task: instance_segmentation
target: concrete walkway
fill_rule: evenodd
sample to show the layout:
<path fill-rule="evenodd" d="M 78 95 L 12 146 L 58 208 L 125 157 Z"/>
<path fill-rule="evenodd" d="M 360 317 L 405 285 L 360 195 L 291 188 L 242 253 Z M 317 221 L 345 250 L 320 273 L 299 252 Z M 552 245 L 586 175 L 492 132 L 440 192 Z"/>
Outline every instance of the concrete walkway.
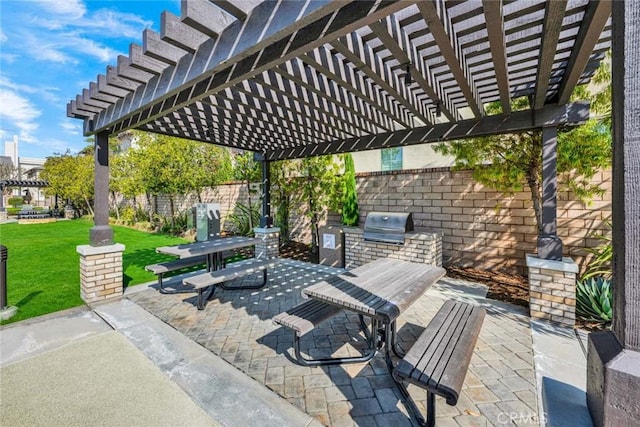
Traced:
<path fill-rule="evenodd" d="M 86 310 L 73 310 L 2 328 L 0 332 L 0 404 L 1 424 L 15 426 L 83 426 L 90 425 L 113 426 L 303 426 L 318 425 L 313 419 L 128 300 L 98 306 L 94 312 Z"/>

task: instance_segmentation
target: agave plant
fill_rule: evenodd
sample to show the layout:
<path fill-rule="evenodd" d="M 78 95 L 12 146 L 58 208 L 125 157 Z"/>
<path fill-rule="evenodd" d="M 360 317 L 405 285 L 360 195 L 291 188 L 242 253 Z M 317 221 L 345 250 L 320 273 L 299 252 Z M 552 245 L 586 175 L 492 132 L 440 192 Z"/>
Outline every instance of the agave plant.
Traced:
<path fill-rule="evenodd" d="M 611 280 L 600 276 L 588 278 L 577 282 L 577 288 L 576 292 L 577 296 L 576 309 L 579 316 L 586 320 L 604 322 L 610 322 L 612 318 L 612 303 Z"/>

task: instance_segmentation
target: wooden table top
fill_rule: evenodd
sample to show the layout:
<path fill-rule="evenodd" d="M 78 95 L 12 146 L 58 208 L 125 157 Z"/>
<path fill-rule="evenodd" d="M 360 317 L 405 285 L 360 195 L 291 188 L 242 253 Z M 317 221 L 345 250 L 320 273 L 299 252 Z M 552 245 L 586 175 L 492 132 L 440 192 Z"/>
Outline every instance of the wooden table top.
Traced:
<path fill-rule="evenodd" d="M 215 239 L 201 242 L 197 242 L 173 246 L 156 247 L 156 252 L 166 254 L 173 255 L 184 258 L 221 252 L 229 250 L 251 246 L 261 241 L 260 238 L 256 238 L 240 236 L 235 236 L 227 238 Z"/>
<path fill-rule="evenodd" d="M 415 263 L 387 258 L 382 258 L 326 280 L 311 286 L 303 290 L 303 296 L 323 301 L 362 314 L 378 318 L 384 322 L 388 323 L 393 321 L 435 283 L 447 273 L 443 268 L 430 265 Z"/>

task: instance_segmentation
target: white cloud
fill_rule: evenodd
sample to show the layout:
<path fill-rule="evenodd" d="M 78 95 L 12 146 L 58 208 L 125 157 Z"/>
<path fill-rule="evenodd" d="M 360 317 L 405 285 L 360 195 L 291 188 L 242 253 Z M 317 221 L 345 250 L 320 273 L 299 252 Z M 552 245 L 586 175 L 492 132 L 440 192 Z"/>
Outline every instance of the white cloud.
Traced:
<path fill-rule="evenodd" d="M 0 104 L 0 119 L 2 119 L 3 127 L 8 131 L 18 131 L 21 140 L 28 142 L 35 140 L 33 134 L 39 127 L 35 120 L 42 114 L 27 98 L 20 95 L 13 90 L 6 87 L 0 87 L 0 99 L 4 100 Z"/>
<path fill-rule="evenodd" d="M 86 6 L 82 0 L 39 0 L 38 2 L 42 8 L 43 8 L 47 11 L 68 19 L 78 19 L 85 15 L 87 11 Z"/>
<path fill-rule="evenodd" d="M 81 127 L 80 123 L 76 120 L 72 122 L 71 120 L 66 120 L 62 122 L 61 121 L 60 126 L 64 132 L 70 135 L 80 135 L 81 133 Z"/>
<path fill-rule="evenodd" d="M 60 89 L 56 87 L 33 85 L 23 85 L 15 83 L 11 81 L 4 76 L 0 76 L 0 87 L 5 87 L 17 92 L 32 94 L 38 95 L 46 101 L 53 103 L 58 103 L 62 101 L 58 95 Z"/>
<path fill-rule="evenodd" d="M 0 29 L 0 42 L 5 42 L 9 39 L 8 38 L 4 32 Z"/>

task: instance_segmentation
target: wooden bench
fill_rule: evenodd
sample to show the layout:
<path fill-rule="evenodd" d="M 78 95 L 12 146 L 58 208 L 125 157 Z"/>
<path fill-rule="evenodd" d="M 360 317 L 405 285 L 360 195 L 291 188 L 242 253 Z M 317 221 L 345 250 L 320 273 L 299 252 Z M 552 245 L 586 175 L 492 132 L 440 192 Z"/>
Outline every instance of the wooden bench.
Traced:
<path fill-rule="evenodd" d="M 184 279 L 183 283 L 192 287 L 198 291 L 198 297 L 197 306 L 199 310 L 203 310 L 205 305 L 205 301 L 213 295 L 215 289 L 215 285 L 219 285 L 225 289 L 259 289 L 266 285 L 267 279 L 267 269 L 275 267 L 279 261 L 277 258 L 264 260 L 255 258 L 252 258 L 228 264 L 225 268 L 218 270 L 197 275 Z M 258 272 L 263 272 L 263 281 L 260 285 L 244 286 L 234 286 L 224 285 L 224 282 Z M 212 289 L 206 299 L 204 296 L 204 290 L 208 288 Z"/>
<path fill-rule="evenodd" d="M 145 266 L 146 271 L 150 271 L 158 276 L 159 292 L 166 294 L 178 293 L 181 291 L 172 291 L 166 290 L 163 286 L 163 275 L 166 273 L 200 265 L 207 264 L 206 254 L 201 256 L 198 256 L 186 258 L 172 260 L 165 262 Z"/>
<path fill-rule="evenodd" d="M 316 300 L 308 300 L 303 303 L 285 312 L 279 314 L 273 318 L 273 323 L 286 327 L 294 331 L 294 349 L 297 360 L 302 364 L 308 366 L 312 366 L 363 361 L 368 359 L 370 355 L 346 358 L 334 358 L 312 359 L 306 358 L 301 354 L 300 347 L 300 338 L 312 330 L 318 325 L 343 311 L 342 308 Z M 372 339 L 363 320 L 362 316 L 360 316 L 361 325 L 368 339 Z"/>
<path fill-rule="evenodd" d="M 410 383 L 427 390 L 427 418 L 426 425 L 431 427 L 435 425 L 435 394 L 444 397 L 449 405 L 456 406 L 485 314 L 485 309 L 470 304 L 448 300 L 441 308 L 415 343 L 393 371 L 393 375 L 405 397 L 409 407 L 421 424 L 425 423 L 402 382 Z"/>

